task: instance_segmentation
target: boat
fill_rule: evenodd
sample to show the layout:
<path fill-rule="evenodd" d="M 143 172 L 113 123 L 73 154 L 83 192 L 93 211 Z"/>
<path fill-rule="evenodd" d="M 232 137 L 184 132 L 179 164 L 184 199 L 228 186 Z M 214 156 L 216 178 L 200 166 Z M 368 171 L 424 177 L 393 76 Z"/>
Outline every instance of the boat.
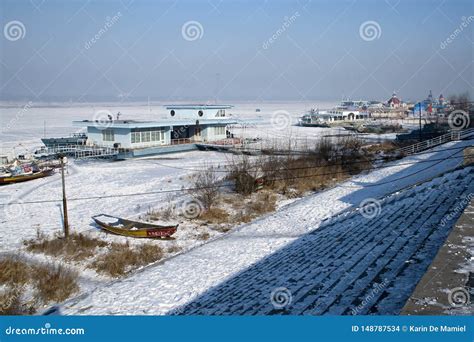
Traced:
<path fill-rule="evenodd" d="M 42 138 L 41 140 L 46 147 L 57 147 L 78 146 L 82 146 L 86 145 L 87 140 L 88 136 L 84 133 L 75 133 L 68 137 L 50 138 Z"/>
<path fill-rule="evenodd" d="M 0 185 L 4 185 L 11 184 L 28 181 L 49 176 L 54 173 L 54 169 L 46 168 L 48 169 L 43 169 L 38 171 L 19 174 L 13 174 L 7 171 L 2 171 L 0 175 Z"/>
<path fill-rule="evenodd" d="M 319 111 L 314 109 L 311 109 L 311 110 L 300 118 L 298 122 L 300 126 L 309 127 L 322 127 L 326 128 L 330 127 L 319 115 Z"/>
<path fill-rule="evenodd" d="M 140 238 L 168 238 L 176 232 L 178 224 L 172 225 L 161 225 L 135 221 L 125 219 L 105 214 L 100 214 L 92 217 L 96 224 L 105 230 L 118 235 Z"/>

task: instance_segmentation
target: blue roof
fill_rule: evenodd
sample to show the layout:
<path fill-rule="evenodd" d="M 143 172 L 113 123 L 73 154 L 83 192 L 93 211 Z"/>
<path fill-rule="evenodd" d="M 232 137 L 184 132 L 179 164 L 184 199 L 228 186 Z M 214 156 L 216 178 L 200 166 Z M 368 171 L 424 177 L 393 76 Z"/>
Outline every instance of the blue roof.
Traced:
<path fill-rule="evenodd" d="M 200 125 L 216 125 L 220 124 L 223 125 L 234 124 L 239 121 L 235 119 L 225 118 L 216 118 L 214 119 L 193 119 L 171 120 L 149 121 L 123 120 L 114 120 L 110 122 L 98 122 L 91 120 L 73 121 L 73 126 L 79 126 L 84 127 L 95 126 L 97 125 L 109 128 L 148 128 L 157 127 L 180 126 L 186 125 L 191 126 L 195 125 L 198 120 Z"/>
<path fill-rule="evenodd" d="M 165 105 L 166 109 L 228 109 L 234 107 L 231 105 L 217 105 L 199 104 L 183 104 L 179 105 Z"/>

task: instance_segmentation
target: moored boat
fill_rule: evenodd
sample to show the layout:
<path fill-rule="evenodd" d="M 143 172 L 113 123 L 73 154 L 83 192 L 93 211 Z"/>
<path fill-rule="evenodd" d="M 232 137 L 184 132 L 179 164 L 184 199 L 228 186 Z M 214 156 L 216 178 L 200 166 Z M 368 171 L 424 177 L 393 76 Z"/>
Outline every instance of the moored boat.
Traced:
<path fill-rule="evenodd" d="M 34 172 L 25 173 L 21 174 L 13 174 L 6 172 L 1 174 L 0 177 L 0 185 L 12 184 L 31 180 L 46 177 L 51 175 L 55 172 L 53 171 L 55 170 L 47 168 L 49 169 L 44 169 Z"/>
<path fill-rule="evenodd" d="M 168 238 L 176 232 L 178 224 L 164 225 L 153 224 L 129 220 L 105 214 L 101 214 L 92 217 L 93 220 L 103 229 L 115 234 L 125 236 L 140 238 Z"/>

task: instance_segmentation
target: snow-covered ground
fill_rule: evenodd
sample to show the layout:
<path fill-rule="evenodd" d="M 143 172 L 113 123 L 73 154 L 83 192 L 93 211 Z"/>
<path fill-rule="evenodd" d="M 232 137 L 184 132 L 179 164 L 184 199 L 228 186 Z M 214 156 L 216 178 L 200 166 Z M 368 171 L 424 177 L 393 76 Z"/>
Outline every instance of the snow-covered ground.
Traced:
<path fill-rule="evenodd" d="M 474 191 L 474 168 L 458 170 L 385 198 L 371 212 L 364 208 L 337 216 L 320 227 L 227 280 L 181 308 L 175 313 L 217 315 L 288 314 L 300 315 L 345 314 L 398 314 L 449 233 L 452 226 L 463 210 L 453 210 Z"/>
<path fill-rule="evenodd" d="M 304 198 L 286 206 L 274 213 L 243 226 L 224 236 L 176 257 L 145 269 L 128 278 L 111 283 L 65 304 L 64 312 L 68 314 L 165 314 L 195 299 L 211 288 L 218 285 L 304 235 L 318 228 L 323 220 L 351 207 L 356 206 L 368 198 L 378 198 L 419 182 L 427 180 L 441 173 L 454 168 L 462 163 L 461 154 L 447 148 L 468 146 L 470 142 L 453 142 L 434 149 L 433 153 L 408 157 L 393 163 L 391 167 L 374 171 L 369 174 L 355 177 L 351 180 L 329 190 Z M 448 157 L 452 159 L 439 160 Z"/>
<path fill-rule="evenodd" d="M 459 165 L 462 159 L 456 150 L 443 151 L 444 148 L 460 147 L 469 143 L 460 142 L 443 145 L 433 152 L 410 157 L 367 175 L 362 175 L 329 190 L 283 206 L 279 202 L 279 211 L 236 229 L 222 238 L 218 238 L 222 233 L 207 229 L 213 241 L 157 265 L 153 265 L 126 279 L 92 290 L 105 281 L 90 270 L 82 272 L 81 286 L 86 292 L 81 301 L 65 310 L 70 313 L 86 313 L 163 314 L 195 298 L 207 290 L 319 226 L 322 220 L 360 203 L 365 198 L 379 197 L 428 178 Z M 87 161 L 70 162 L 66 179 L 70 224 L 73 231 L 99 235 L 104 239 L 123 242 L 125 238 L 103 233 L 91 224 L 91 216 L 104 213 L 130 218 L 144 215 L 150 209 L 158 209 L 170 201 L 178 203 L 190 195 L 185 192 L 155 193 L 120 198 L 114 195 L 135 193 L 140 194 L 165 190 L 177 190 L 190 185 L 189 178 L 195 171 L 211 164 L 218 167 L 227 163 L 231 157 L 220 153 L 195 151 L 190 152 L 117 162 Z M 77 130 L 71 124 L 72 120 L 91 119 L 97 110 L 108 110 L 112 113 L 121 112 L 122 118 L 152 120 L 168 115 L 161 105 L 148 106 L 126 105 L 98 105 L 38 107 L 0 107 L 0 120 L 2 127 L 0 138 L 0 155 L 11 152 L 24 153 L 40 146 L 40 139 L 44 134 L 49 137 L 62 136 Z M 37 229 L 46 234 L 61 232 L 62 227 L 60 175 L 56 175 L 30 182 L 0 187 L 0 203 L 14 202 L 19 204 L 0 208 L 0 253 L 21 249 L 23 240 L 36 236 Z M 251 121 L 247 127 L 236 129 L 236 135 L 242 137 L 259 137 L 267 141 L 305 141 L 317 140 L 323 135 L 339 133 L 340 129 L 311 128 L 293 126 L 302 113 L 313 107 L 328 108 L 335 104 L 293 103 L 239 103 L 232 111 L 234 116 L 244 121 Z M 175 235 L 176 241 L 161 241 L 164 245 L 173 243 L 186 250 L 202 244 L 196 237 L 195 227 L 191 224 L 182 226 Z M 451 156 L 456 158 L 438 161 Z M 131 240 L 132 244 L 144 241 Z M 110 197 L 87 199 L 102 196 Z"/>

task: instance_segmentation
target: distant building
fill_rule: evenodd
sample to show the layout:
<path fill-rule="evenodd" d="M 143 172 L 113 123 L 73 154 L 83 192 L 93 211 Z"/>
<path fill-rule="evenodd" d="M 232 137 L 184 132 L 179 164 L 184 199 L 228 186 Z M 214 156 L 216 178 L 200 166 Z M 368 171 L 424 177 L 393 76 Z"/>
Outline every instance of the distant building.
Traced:
<path fill-rule="evenodd" d="M 87 146 L 109 147 L 135 150 L 176 145 L 215 142 L 228 138 L 227 125 L 238 123 L 233 119 L 228 117 L 226 111 L 233 107 L 229 105 L 170 105 L 166 107 L 170 116 L 167 120 L 153 121 L 146 121 L 124 120 L 95 121 L 87 120 L 74 122 L 75 126 L 85 126 L 87 131 Z"/>
<path fill-rule="evenodd" d="M 444 97 L 441 93 L 437 99 L 434 98 L 431 89 L 426 99 L 416 104 L 413 109 L 413 115 L 415 116 L 420 115 L 420 111 L 422 116 L 439 116 L 444 117 L 450 109 L 450 105 L 445 101 Z"/>
<path fill-rule="evenodd" d="M 400 108 L 402 106 L 402 102 L 397 96 L 395 92 L 392 95 L 392 96 L 387 102 L 388 107 L 393 108 Z"/>

